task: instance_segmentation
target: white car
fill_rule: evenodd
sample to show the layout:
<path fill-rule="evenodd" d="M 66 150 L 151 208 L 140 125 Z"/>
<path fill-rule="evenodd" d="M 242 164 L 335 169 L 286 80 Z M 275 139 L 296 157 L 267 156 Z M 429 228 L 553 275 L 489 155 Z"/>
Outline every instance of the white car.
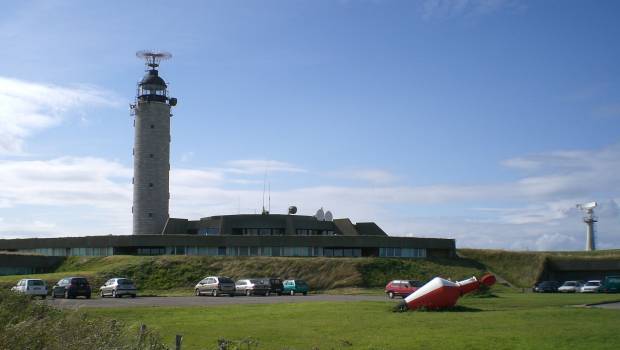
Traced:
<path fill-rule="evenodd" d="M 43 280 L 39 279 L 21 279 L 15 286 L 11 288 L 12 291 L 32 296 L 39 296 L 43 299 L 45 299 L 48 292 L 46 284 Z"/>
<path fill-rule="evenodd" d="M 599 280 L 593 280 L 586 282 L 581 288 L 580 293 L 594 293 L 598 292 L 598 291 L 601 286 L 601 281 Z"/>
<path fill-rule="evenodd" d="M 558 292 L 567 293 L 573 293 L 581 291 L 582 283 L 578 281 L 565 281 L 563 285 L 558 288 Z"/>

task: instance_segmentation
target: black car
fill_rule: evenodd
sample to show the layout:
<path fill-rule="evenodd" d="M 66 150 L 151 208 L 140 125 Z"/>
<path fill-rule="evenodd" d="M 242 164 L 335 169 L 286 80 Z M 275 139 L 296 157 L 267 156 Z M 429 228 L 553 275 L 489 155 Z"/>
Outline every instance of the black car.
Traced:
<path fill-rule="evenodd" d="M 558 292 L 558 288 L 562 285 L 560 282 L 556 281 L 542 281 L 534 286 L 532 289 L 533 292 L 546 293 L 550 292 L 551 293 Z"/>
<path fill-rule="evenodd" d="M 262 279 L 263 283 L 268 284 L 270 289 L 269 290 L 270 294 L 273 294 L 282 295 L 284 287 L 283 285 L 283 281 L 281 279 L 277 278 L 264 278 Z"/>
<path fill-rule="evenodd" d="M 86 278 L 82 277 L 68 277 L 60 280 L 57 284 L 53 286 L 51 296 L 53 298 L 74 298 L 79 296 L 83 296 L 90 300 L 91 296 L 91 288 Z"/>

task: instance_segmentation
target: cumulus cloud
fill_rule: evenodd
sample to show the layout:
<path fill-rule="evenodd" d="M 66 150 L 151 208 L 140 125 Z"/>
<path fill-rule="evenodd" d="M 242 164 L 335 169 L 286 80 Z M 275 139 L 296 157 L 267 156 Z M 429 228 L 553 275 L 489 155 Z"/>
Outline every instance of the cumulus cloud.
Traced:
<path fill-rule="evenodd" d="M 105 90 L 88 86 L 66 87 L 37 83 L 3 77 L 0 77 L 0 155 L 11 155 L 23 153 L 24 141 L 38 131 L 58 124 L 67 113 L 69 109 L 82 107 L 86 105 L 106 105 L 115 104 L 116 98 L 109 92 Z"/>
<path fill-rule="evenodd" d="M 620 147 L 612 146 L 597 150 L 560 151 L 521 157 L 505 161 L 503 165 L 523 174 L 514 181 L 497 184 L 410 186 L 371 182 L 385 174 L 373 173 L 369 181 L 355 185 L 332 185 L 300 186 L 285 189 L 271 188 L 272 212 L 284 213 L 289 205 L 298 205 L 301 214 L 312 215 L 320 206 L 330 210 L 338 217 L 349 217 L 354 221 L 375 221 L 390 234 L 456 238 L 458 246 L 540 250 L 557 249 L 582 249 L 585 228 L 575 204 L 595 200 L 599 202 L 597 210 L 600 220 L 597 226 L 599 247 L 613 247 L 620 243 L 618 235 L 620 168 Z M 22 226 L 27 231 L 19 231 L 19 221 L 0 221 L 0 231 L 9 236 L 35 234 L 129 234 L 131 218 L 131 168 L 115 161 L 85 157 L 62 157 L 48 160 L 0 160 L 0 206 L 5 210 L 18 209 L 22 213 L 33 207 L 55 208 L 61 215 L 34 216 Z M 173 168 L 171 174 L 171 216 L 195 219 L 211 215 L 259 212 L 262 205 L 262 186 L 248 187 L 235 186 L 241 183 L 261 183 L 265 168 L 311 178 L 317 177 L 313 172 L 293 164 L 272 160 L 243 160 L 226 162 L 225 167 L 204 169 L 190 168 Z M 424 216 L 430 205 L 437 216 Z"/>

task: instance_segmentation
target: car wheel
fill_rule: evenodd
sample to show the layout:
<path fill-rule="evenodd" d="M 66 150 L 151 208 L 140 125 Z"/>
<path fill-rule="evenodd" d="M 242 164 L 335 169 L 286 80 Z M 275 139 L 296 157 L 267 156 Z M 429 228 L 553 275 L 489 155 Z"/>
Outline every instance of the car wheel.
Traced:
<path fill-rule="evenodd" d="M 389 292 L 388 295 L 389 298 L 392 299 L 393 299 L 395 295 L 394 294 L 393 292 Z"/>
<path fill-rule="evenodd" d="M 86 299 L 91 299 L 91 294 L 88 294 L 84 297 L 86 297 Z"/>
<path fill-rule="evenodd" d="M 100 297 L 103 298 L 105 297 L 103 290 L 101 290 L 100 293 Z"/>
<path fill-rule="evenodd" d="M 213 297 L 217 297 L 218 295 L 218 291 L 215 289 L 211 291 L 213 292 L 211 293 Z"/>
<path fill-rule="evenodd" d="M 136 298 L 136 294 L 131 294 L 131 298 Z"/>
<path fill-rule="evenodd" d="M 266 291 L 264 295 L 265 296 L 267 297 L 270 296 L 270 291 Z"/>
<path fill-rule="evenodd" d="M 305 292 L 301 293 L 305 296 L 307 295 L 307 292 Z"/>
<path fill-rule="evenodd" d="M 294 296 L 295 293 L 294 290 L 291 290 L 290 293 L 291 296 Z"/>
<path fill-rule="evenodd" d="M 47 299 L 46 298 L 46 295 L 42 295 L 41 298 L 43 300 Z"/>
<path fill-rule="evenodd" d="M 118 298 L 118 296 L 115 289 L 114 291 L 113 289 L 112 293 L 112 297 L 114 298 Z"/>
<path fill-rule="evenodd" d="M 230 293 L 229 296 L 230 297 L 235 297 L 236 294 L 233 292 L 234 293 Z"/>
<path fill-rule="evenodd" d="M 201 296 L 201 294 L 198 288 L 196 288 L 195 291 L 195 296 Z"/>
<path fill-rule="evenodd" d="M 251 296 L 252 294 L 250 290 L 246 290 L 245 293 L 246 296 Z"/>
<path fill-rule="evenodd" d="M 69 299 L 70 298 L 69 293 L 70 292 L 66 291 L 64 293 L 64 297 L 65 299 Z"/>

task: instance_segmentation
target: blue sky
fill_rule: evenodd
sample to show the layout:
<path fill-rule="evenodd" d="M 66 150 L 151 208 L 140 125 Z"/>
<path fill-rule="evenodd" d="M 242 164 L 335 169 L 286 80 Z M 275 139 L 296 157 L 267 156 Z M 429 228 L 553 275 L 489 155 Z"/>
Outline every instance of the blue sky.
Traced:
<path fill-rule="evenodd" d="M 142 48 L 172 51 L 173 59 L 161 65 L 161 74 L 169 83 L 171 95 L 180 99 L 172 120 L 171 216 L 189 218 L 260 210 L 265 169 L 272 189 L 272 212 L 284 212 L 289 205 L 298 205 L 302 214 L 312 214 L 321 206 L 353 221 L 375 221 L 391 234 L 457 238 L 457 246 L 517 249 L 583 249 L 585 228 L 574 204 L 592 200 L 600 201 L 599 247 L 620 248 L 620 56 L 619 2 L 486 0 L 350 1 L 271 1 L 121 2 L 23 1 L 7 4 L 0 16 L 0 39 L 4 45 L 0 63 L 0 230 L 2 237 L 33 237 L 130 233 L 133 128 L 128 109 L 144 67 L 133 55 Z"/>

